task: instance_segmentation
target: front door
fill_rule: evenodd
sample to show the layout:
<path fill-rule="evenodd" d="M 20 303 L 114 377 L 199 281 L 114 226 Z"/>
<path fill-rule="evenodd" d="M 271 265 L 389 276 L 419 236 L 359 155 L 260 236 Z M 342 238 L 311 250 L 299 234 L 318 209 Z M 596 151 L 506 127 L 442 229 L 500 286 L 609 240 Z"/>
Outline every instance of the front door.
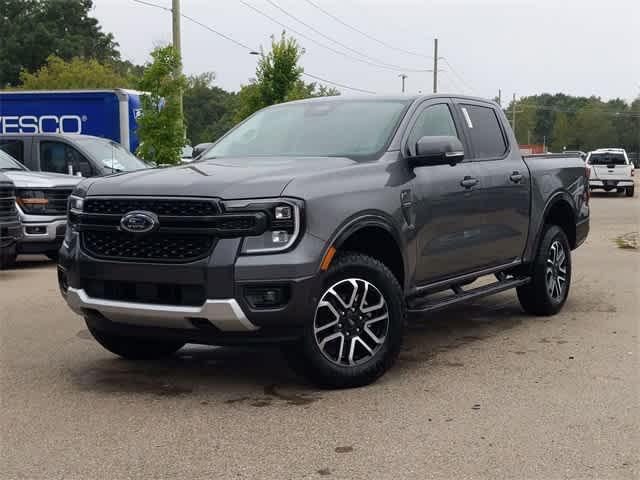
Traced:
<path fill-rule="evenodd" d="M 422 166 L 414 168 L 414 180 L 413 193 L 416 218 L 417 249 L 416 284 L 421 285 L 440 279 L 464 273 L 478 268 L 477 250 L 480 246 L 478 235 L 482 223 L 483 213 L 477 202 L 476 193 L 479 185 L 473 162 L 464 161 L 453 166 L 447 165 Z M 408 153 L 415 153 L 415 143 L 424 136 L 457 136 L 465 144 L 464 136 L 456 125 L 451 110 L 452 106 L 447 99 L 428 100 L 416 113 L 404 147 Z"/>

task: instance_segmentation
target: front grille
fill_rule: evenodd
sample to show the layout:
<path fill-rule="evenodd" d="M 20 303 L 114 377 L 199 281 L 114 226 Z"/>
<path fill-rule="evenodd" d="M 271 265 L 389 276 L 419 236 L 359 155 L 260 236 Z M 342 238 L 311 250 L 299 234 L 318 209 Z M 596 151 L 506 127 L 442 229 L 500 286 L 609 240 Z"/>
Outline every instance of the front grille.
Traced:
<path fill-rule="evenodd" d="M 205 291 L 201 285 L 183 285 L 156 283 L 139 282 L 107 281 L 83 278 L 81 282 L 89 297 L 118 301 L 183 306 L 201 306 L 205 301 Z"/>
<path fill-rule="evenodd" d="M 118 214 L 123 215 L 129 212 L 137 210 L 151 211 L 159 216 L 208 216 L 220 214 L 220 208 L 217 201 L 212 199 L 170 199 L 138 198 L 87 198 L 84 203 L 84 212 L 95 214 Z"/>
<path fill-rule="evenodd" d="M 26 214 L 41 215 L 66 215 L 68 198 L 73 189 L 59 188 L 52 188 L 50 189 L 16 189 L 16 196 L 19 198 L 34 198 L 33 194 L 38 192 L 38 198 L 43 198 L 49 201 L 44 205 L 32 206 L 28 204 L 20 203 Z M 39 192 L 42 192 L 43 197 L 41 197 Z"/>
<path fill-rule="evenodd" d="M 17 210 L 15 204 L 15 191 L 12 184 L 7 183 L 5 184 L 0 184 L 0 222 L 11 222 L 17 220 Z"/>
<path fill-rule="evenodd" d="M 83 249 L 94 257 L 118 260 L 157 261 L 164 262 L 187 262 L 196 260 L 209 255 L 214 244 L 214 238 L 210 236 L 205 236 L 170 234 L 158 232 L 143 236 L 137 236 L 118 231 L 82 231 L 81 236 Z"/>

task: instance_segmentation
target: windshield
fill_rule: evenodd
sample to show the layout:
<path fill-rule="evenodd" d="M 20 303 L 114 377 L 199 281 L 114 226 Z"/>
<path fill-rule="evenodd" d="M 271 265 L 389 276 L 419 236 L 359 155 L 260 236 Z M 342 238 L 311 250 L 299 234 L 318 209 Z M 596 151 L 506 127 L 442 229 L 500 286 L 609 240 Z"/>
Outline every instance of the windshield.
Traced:
<path fill-rule="evenodd" d="M 0 170 L 4 171 L 13 170 L 18 170 L 22 171 L 27 169 L 11 156 L 4 151 L 0 150 Z"/>
<path fill-rule="evenodd" d="M 239 156 L 340 156 L 352 158 L 369 157 L 381 151 L 389 140 L 410 100 L 373 101 L 369 100 L 332 100 L 285 104 L 259 111 L 220 140 L 204 155 L 204 159 Z"/>
<path fill-rule="evenodd" d="M 615 153 L 594 153 L 590 155 L 588 162 L 591 165 L 625 165 L 627 164 L 625 156 L 623 154 Z"/>
<path fill-rule="evenodd" d="M 75 141 L 94 158 L 108 168 L 116 172 L 123 172 L 144 169 L 149 167 L 144 162 L 136 157 L 118 143 L 108 140 L 104 140 L 93 138 L 79 138 Z"/>

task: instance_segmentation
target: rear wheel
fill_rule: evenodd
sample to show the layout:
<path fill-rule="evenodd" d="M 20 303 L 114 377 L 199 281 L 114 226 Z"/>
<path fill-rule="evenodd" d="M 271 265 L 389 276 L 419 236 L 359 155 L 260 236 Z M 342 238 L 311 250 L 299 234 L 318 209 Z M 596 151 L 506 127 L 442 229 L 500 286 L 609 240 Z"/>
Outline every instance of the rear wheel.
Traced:
<path fill-rule="evenodd" d="M 546 227 L 537 255 L 534 261 L 532 279 L 529 284 L 517 288 L 517 293 L 521 306 L 526 312 L 537 315 L 553 315 L 561 309 L 567 298 L 569 291 L 571 279 L 571 258 L 570 247 L 566 236 L 562 229 L 555 225 L 551 225 Z"/>
<path fill-rule="evenodd" d="M 627 189 L 626 187 L 626 192 L 625 192 L 627 197 L 634 197 L 635 187 L 628 187 Z"/>
<path fill-rule="evenodd" d="M 96 329 L 92 327 L 88 323 L 88 329 L 96 341 L 103 347 L 110 352 L 129 360 L 139 360 L 156 359 L 170 356 L 184 346 L 184 343 L 178 342 L 167 342 L 119 336 L 110 334 Z"/>
<path fill-rule="evenodd" d="M 304 336 L 298 343 L 286 346 L 284 352 L 293 369 L 304 374 L 315 383 L 323 387 L 342 388 L 362 386 L 372 383 L 391 367 L 399 354 L 406 312 L 402 292 L 397 280 L 385 265 L 369 256 L 350 252 L 337 258 L 328 273 L 313 317 L 305 325 Z"/>

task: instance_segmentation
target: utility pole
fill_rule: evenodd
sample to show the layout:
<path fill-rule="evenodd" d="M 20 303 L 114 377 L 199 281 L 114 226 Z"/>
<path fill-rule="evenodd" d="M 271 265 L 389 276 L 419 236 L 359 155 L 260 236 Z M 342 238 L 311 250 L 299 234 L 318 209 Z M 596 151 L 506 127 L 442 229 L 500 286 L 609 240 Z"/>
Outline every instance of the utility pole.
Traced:
<path fill-rule="evenodd" d="M 402 93 L 405 93 L 405 80 L 408 76 L 405 74 L 401 74 L 397 75 L 401 78 L 402 84 Z"/>
<path fill-rule="evenodd" d="M 433 78 L 433 94 L 437 93 L 437 86 L 438 64 L 438 39 L 434 37 L 434 57 Z"/>
<path fill-rule="evenodd" d="M 516 127 L 516 95 L 514 92 L 513 96 L 512 107 L 512 128 L 515 135 Z"/>
<path fill-rule="evenodd" d="M 178 76 L 182 74 L 182 61 L 181 38 L 181 23 L 180 0 L 172 0 L 172 26 L 173 46 L 179 55 L 180 61 L 176 73 Z M 178 96 L 179 110 L 182 117 L 183 114 L 183 105 L 182 92 L 181 90 Z"/>
<path fill-rule="evenodd" d="M 501 108 L 502 106 L 502 96 L 501 89 L 499 89 L 498 92 L 498 103 Z"/>

